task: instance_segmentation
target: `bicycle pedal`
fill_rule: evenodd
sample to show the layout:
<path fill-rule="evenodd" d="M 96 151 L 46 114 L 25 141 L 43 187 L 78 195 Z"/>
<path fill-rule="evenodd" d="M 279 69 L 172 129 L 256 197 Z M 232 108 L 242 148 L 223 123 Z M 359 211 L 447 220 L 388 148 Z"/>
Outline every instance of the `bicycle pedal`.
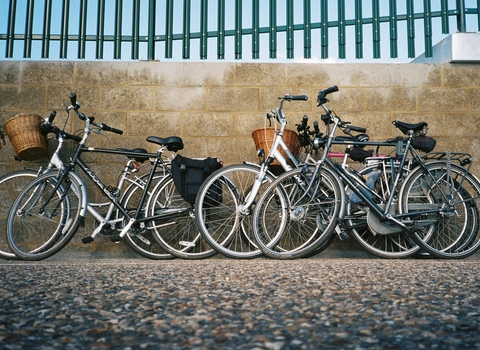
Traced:
<path fill-rule="evenodd" d="M 119 235 L 115 235 L 111 237 L 111 241 L 117 243 L 122 241 L 122 239 Z"/>
<path fill-rule="evenodd" d="M 86 237 L 82 239 L 82 243 L 85 244 L 86 244 L 90 243 L 94 241 L 94 238 L 92 237 Z"/>

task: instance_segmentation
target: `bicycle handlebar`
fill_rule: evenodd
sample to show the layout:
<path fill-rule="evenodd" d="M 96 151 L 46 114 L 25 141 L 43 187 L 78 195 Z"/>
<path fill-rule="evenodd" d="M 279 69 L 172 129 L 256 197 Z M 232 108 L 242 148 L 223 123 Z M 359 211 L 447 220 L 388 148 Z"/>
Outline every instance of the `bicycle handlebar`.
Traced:
<path fill-rule="evenodd" d="M 284 95 L 286 96 L 281 97 L 277 98 L 281 100 L 292 101 L 306 101 L 308 100 L 308 96 L 304 95 L 295 95 L 293 96 L 289 94 Z"/>
<path fill-rule="evenodd" d="M 123 134 L 123 131 L 115 128 L 113 128 L 109 126 L 104 123 L 101 124 L 101 129 L 107 131 L 115 133 L 121 135 Z"/>
<path fill-rule="evenodd" d="M 70 99 L 71 105 L 68 109 L 73 109 L 81 120 L 86 121 L 87 119 L 88 118 L 89 123 L 92 124 L 100 129 L 121 135 L 124 134 L 122 130 L 111 127 L 104 123 L 99 124 L 95 123 L 94 122 L 94 117 L 88 117 L 86 115 L 77 110 L 80 108 L 80 104 L 77 102 L 76 97 L 77 97 L 75 93 L 71 93 L 70 95 Z"/>
<path fill-rule="evenodd" d="M 328 95 L 328 94 L 339 91 L 339 90 L 338 86 L 334 85 L 334 86 L 328 88 L 320 91 L 317 98 L 318 106 L 330 101 L 325 97 Z"/>

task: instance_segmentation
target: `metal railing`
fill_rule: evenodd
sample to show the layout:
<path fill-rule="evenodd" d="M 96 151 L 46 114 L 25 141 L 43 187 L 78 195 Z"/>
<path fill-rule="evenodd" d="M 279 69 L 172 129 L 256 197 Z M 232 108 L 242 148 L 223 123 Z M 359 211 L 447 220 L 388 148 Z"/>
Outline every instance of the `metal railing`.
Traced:
<path fill-rule="evenodd" d="M 467 8 L 464 0 L 369 0 L 205 0 L 18 0 L 0 0 L 6 4 L 0 22 L 0 45 L 4 45 L 4 58 L 32 58 L 36 55 L 43 59 L 52 58 L 51 51 L 58 51 L 55 58 L 65 59 L 72 58 L 72 50 L 78 59 L 105 59 L 105 52 L 114 59 L 142 59 L 153 60 L 161 53 L 168 59 L 175 58 L 176 53 L 186 60 L 191 59 L 191 49 L 198 50 L 198 58 L 202 60 L 210 59 L 213 54 L 217 60 L 225 59 L 228 54 L 239 61 L 245 56 L 244 40 L 250 43 L 251 58 L 255 60 L 268 51 L 268 59 L 276 59 L 281 49 L 281 56 L 290 59 L 295 58 L 295 51 L 303 50 L 303 58 L 308 59 L 318 55 L 322 59 L 329 58 L 332 50 L 331 39 L 337 41 L 336 52 L 337 59 L 346 59 L 348 46 L 354 47 L 355 58 L 364 59 L 364 46 L 368 46 L 374 59 L 381 58 L 382 44 L 389 45 L 389 58 L 398 58 L 399 41 L 406 42 L 409 58 L 414 58 L 418 41 L 418 31 L 423 39 L 423 50 L 426 57 L 432 57 L 433 38 L 434 32 L 433 21 L 440 22 L 442 34 L 448 34 L 456 23 L 455 31 L 466 31 L 468 19 L 473 31 L 480 31 L 479 0 L 474 8 Z M 399 24 L 403 27 L 406 38 L 399 34 Z M 212 41 L 215 45 L 216 52 L 209 51 Z M 176 44 L 181 42 L 181 50 L 174 50 Z M 227 52 L 227 42 L 234 53 Z M 261 39 L 269 43 L 261 46 Z M 372 36 L 366 39 L 365 31 Z"/>

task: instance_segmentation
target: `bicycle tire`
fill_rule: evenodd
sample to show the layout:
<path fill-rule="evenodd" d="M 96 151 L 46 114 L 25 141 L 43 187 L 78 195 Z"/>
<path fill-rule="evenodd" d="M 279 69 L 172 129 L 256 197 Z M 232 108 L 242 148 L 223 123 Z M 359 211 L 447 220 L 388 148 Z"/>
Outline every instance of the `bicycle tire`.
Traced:
<path fill-rule="evenodd" d="M 0 225 L 1 229 L 0 234 L 0 258 L 11 260 L 19 259 L 10 249 L 7 242 L 7 220 L 10 209 L 18 196 L 26 185 L 38 177 L 38 170 L 30 169 L 22 169 L 5 174 L 0 177 L 0 203 L 3 203 L 0 207 Z"/>
<path fill-rule="evenodd" d="M 420 247 L 437 258 L 460 259 L 468 257 L 477 252 L 480 247 L 480 236 L 479 227 L 480 217 L 478 208 L 480 199 L 480 183 L 476 177 L 460 166 L 443 162 L 431 162 L 426 165 L 426 171 L 422 168 L 416 169 L 406 180 L 400 192 L 399 209 L 402 214 L 412 214 L 411 220 L 417 220 L 417 226 L 430 219 L 433 223 L 420 228 L 411 233 L 412 237 Z M 430 208 L 441 208 L 446 209 L 439 213 L 425 213 L 421 216 L 413 213 Z M 446 203 L 444 194 L 450 193 L 454 203 Z"/>
<path fill-rule="evenodd" d="M 179 211 L 165 219 L 159 219 L 148 224 L 153 226 L 154 237 L 160 246 L 175 257 L 192 260 L 209 258 L 217 254 L 216 250 L 212 249 L 202 237 L 196 223 L 193 205 L 185 201 L 181 196 L 171 176 L 167 176 L 156 188 L 148 205 L 150 217 L 163 211 Z"/>
<path fill-rule="evenodd" d="M 252 164 L 237 164 L 224 167 L 211 174 L 202 184 L 197 195 L 195 205 L 196 213 L 195 218 L 201 234 L 208 244 L 219 253 L 227 257 L 237 259 L 249 259 L 258 257 L 263 254 L 254 243 L 252 228 L 252 219 L 253 207 L 241 212 L 238 209 L 246 197 L 252 190 L 254 184 L 259 175 L 260 167 Z M 222 197 L 222 202 L 212 204 L 208 199 L 213 186 L 221 187 Z M 261 194 L 275 177 L 267 172 L 256 198 Z M 219 192 L 214 189 L 214 193 Z"/>
<path fill-rule="evenodd" d="M 420 247 L 416 244 L 403 233 L 401 232 L 385 234 L 380 234 L 372 231 L 367 222 L 368 207 L 349 202 L 347 206 L 347 213 L 344 219 L 349 233 L 360 246 L 368 252 L 379 257 L 390 259 L 410 258 L 420 252 Z M 392 172 L 391 166 L 381 170 L 382 174 L 376 179 L 374 186 L 375 191 L 382 199 L 376 202 L 381 202 L 385 203 L 389 199 L 391 186 L 389 186 Z M 377 167 L 370 167 L 359 170 L 359 173 L 363 176 L 370 174 L 378 169 Z"/>
<path fill-rule="evenodd" d="M 67 245 L 79 227 L 79 219 L 81 211 L 81 197 L 80 186 L 73 174 L 68 174 L 58 186 L 58 171 L 54 171 L 37 178 L 25 187 L 14 202 L 8 216 L 7 225 L 7 239 L 9 247 L 16 256 L 24 260 L 35 261 L 46 259 L 57 253 Z M 38 210 L 44 206 L 42 213 Z M 59 187 L 54 191 L 55 187 Z"/>
<path fill-rule="evenodd" d="M 253 216 L 253 230 L 255 241 L 265 256 L 274 259 L 288 260 L 309 257 L 321 247 L 326 248 L 324 244 L 331 240 L 342 206 L 342 193 L 341 184 L 337 176 L 326 168 L 321 169 L 316 178 L 311 178 L 312 174 L 305 166 L 287 172 L 275 179 L 258 200 Z M 315 180 L 312 186 L 308 185 Z"/>
<path fill-rule="evenodd" d="M 130 230 L 124 237 L 125 242 L 133 251 L 146 258 L 154 260 L 166 260 L 176 258 L 174 256 L 165 250 L 162 246 L 158 244 L 154 236 L 153 229 L 146 227 L 138 230 Z M 120 201 L 126 210 L 131 213 L 138 208 L 139 201 L 145 186 L 145 178 L 150 174 L 145 174 L 136 181 L 133 181 L 127 188 Z M 160 183 L 166 175 L 165 176 L 162 171 L 156 178 Z M 149 195 L 153 194 L 153 188 Z M 148 205 L 142 210 L 145 211 Z M 116 215 L 120 215 L 119 210 Z"/>

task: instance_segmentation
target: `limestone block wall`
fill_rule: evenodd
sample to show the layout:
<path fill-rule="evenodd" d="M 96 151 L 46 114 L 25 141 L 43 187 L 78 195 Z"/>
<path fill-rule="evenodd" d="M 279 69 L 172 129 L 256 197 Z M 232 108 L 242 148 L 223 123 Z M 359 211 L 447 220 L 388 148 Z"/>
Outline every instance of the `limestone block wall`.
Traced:
<path fill-rule="evenodd" d="M 343 119 L 366 128 L 372 139 L 381 140 L 401 134 L 391 124 L 396 119 L 414 123 L 424 120 L 429 123 L 429 135 L 437 139 L 437 149 L 472 153 L 477 164 L 480 160 L 479 130 L 480 110 L 480 71 L 475 64 L 337 64 L 299 63 L 158 62 L 22 61 L 0 60 L 0 123 L 19 113 L 35 113 L 46 117 L 53 110 L 57 111 L 56 126 L 64 126 L 70 132 L 81 129 L 83 124 L 72 114 L 68 120 L 61 103 L 67 104 L 69 93 L 75 92 L 84 113 L 125 132 L 122 136 L 107 133 L 103 136 L 93 135 L 89 144 L 99 147 L 143 147 L 154 153 L 155 147 L 144 140 L 148 135 L 165 136 L 177 135 L 184 139 L 185 147 L 180 154 L 193 157 L 218 156 L 227 164 L 256 160 L 255 149 L 251 135 L 254 130 L 264 126 L 265 111 L 278 107 L 278 97 L 287 93 L 308 95 L 309 101 L 286 103 L 284 107 L 291 129 L 306 113 L 312 122 L 319 119 L 322 111 L 316 106 L 316 97 L 319 90 L 336 84 L 341 91 L 330 96 L 330 107 Z M 87 158 L 93 168 L 114 185 L 124 159 L 118 156 L 100 156 L 91 154 Z M 13 150 L 9 141 L 0 151 L 0 174 L 22 167 L 39 165 L 43 160 L 35 164 L 21 163 L 12 160 Z M 480 168 L 476 165 L 473 172 L 480 177 Z"/>

